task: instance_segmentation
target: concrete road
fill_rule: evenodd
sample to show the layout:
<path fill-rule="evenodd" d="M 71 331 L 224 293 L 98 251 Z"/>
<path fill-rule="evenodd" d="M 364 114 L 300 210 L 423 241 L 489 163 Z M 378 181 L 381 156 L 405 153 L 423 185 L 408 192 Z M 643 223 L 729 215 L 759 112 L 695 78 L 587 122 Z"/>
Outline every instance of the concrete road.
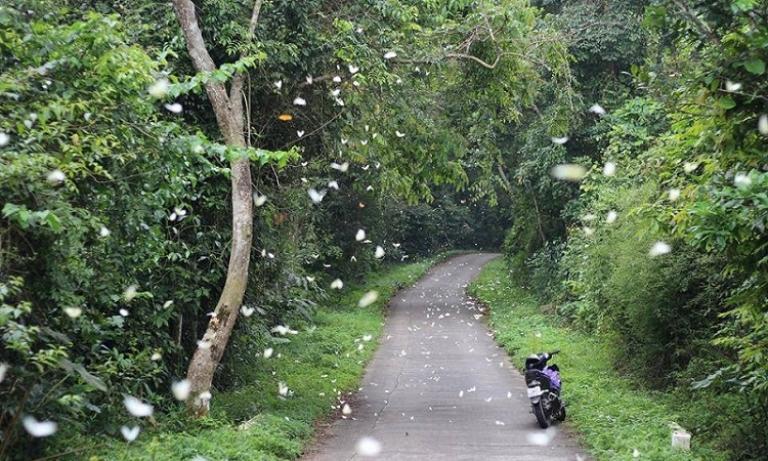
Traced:
<path fill-rule="evenodd" d="M 549 432 L 539 429 L 531 412 L 522 376 L 513 368 L 504 351 L 496 346 L 480 309 L 464 295 L 467 284 L 477 275 L 484 264 L 497 255 L 471 254 L 453 258 L 437 266 L 411 288 L 401 291 L 392 300 L 388 319 L 379 348 L 368 367 L 359 393 L 350 402 L 352 414 L 336 421 L 323 431 L 304 457 L 305 461 L 378 460 L 481 460 L 552 461 L 586 459 L 584 451 L 560 426 Z M 357 453 L 358 441 L 368 436 L 380 444 L 380 453 L 372 457 Z M 567 369 L 564 386 L 567 397 Z"/>

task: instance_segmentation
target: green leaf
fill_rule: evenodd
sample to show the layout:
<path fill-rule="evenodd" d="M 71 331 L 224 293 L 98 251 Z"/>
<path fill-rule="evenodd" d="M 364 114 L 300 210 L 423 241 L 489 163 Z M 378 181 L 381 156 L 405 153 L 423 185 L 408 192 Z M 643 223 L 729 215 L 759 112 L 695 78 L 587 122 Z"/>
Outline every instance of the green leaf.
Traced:
<path fill-rule="evenodd" d="M 755 75 L 762 75 L 765 73 L 766 65 L 764 61 L 759 58 L 754 58 L 745 62 L 744 66 L 746 70 Z"/>
<path fill-rule="evenodd" d="M 737 105 L 734 99 L 730 96 L 724 96 L 718 100 L 718 105 L 722 108 L 726 110 L 734 109 L 733 108 Z"/>

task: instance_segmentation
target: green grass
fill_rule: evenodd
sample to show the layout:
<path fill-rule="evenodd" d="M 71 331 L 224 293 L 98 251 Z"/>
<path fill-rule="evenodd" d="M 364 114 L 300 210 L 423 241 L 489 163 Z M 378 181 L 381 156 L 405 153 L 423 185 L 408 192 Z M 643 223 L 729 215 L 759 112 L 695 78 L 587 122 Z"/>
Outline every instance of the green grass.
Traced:
<path fill-rule="evenodd" d="M 254 351 L 253 360 L 244 361 L 249 365 L 237 370 L 238 381 L 249 383 L 231 391 L 213 394 L 211 416 L 197 421 L 189 420 L 181 414 L 157 415 L 160 425 L 153 431 L 145 427 L 137 440 L 129 444 L 115 438 L 80 436 L 67 441 L 67 446 L 76 451 L 63 459 L 116 460 L 191 460 L 198 456 L 210 461 L 225 460 L 231 461 L 280 460 L 297 458 L 312 436 L 316 422 L 333 414 L 338 393 L 344 394 L 355 390 L 359 384 L 365 365 L 374 352 L 385 318 L 385 305 L 398 289 L 411 284 L 419 278 L 436 262 L 444 258 L 447 254 L 410 264 L 391 267 L 370 275 L 366 285 L 346 288 L 343 295 L 333 300 L 334 306 L 319 306 L 312 326 L 291 337 L 290 343 L 276 345 L 273 357 L 265 360 Z M 368 290 L 379 291 L 378 301 L 365 308 L 357 308 L 357 300 Z M 278 398 L 278 384 L 282 380 L 294 393 L 288 398 Z M 362 341 L 364 335 L 373 335 L 370 341 Z"/>
<path fill-rule="evenodd" d="M 701 444 L 694 433 L 691 453 L 684 453 L 671 448 L 671 436 L 670 423 L 682 421 L 679 411 L 684 407 L 676 403 L 672 395 L 644 390 L 630 379 L 620 376 L 614 369 L 609 343 L 604 339 L 578 332 L 558 323 L 554 317 L 542 313 L 535 298 L 521 288 L 514 285 L 503 260 L 497 259 L 487 265 L 479 277 L 470 287 L 470 293 L 491 308 L 490 320 L 498 342 L 505 347 L 518 367 L 522 367 L 525 357 L 531 353 L 559 349 L 556 363 L 561 367 L 564 385 L 564 398 L 568 405 L 568 424 L 577 430 L 582 441 L 597 460 L 633 460 L 633 450 L 640 450 L 640 459 L 657 461 L 726 460 L 725 456 Z"/>

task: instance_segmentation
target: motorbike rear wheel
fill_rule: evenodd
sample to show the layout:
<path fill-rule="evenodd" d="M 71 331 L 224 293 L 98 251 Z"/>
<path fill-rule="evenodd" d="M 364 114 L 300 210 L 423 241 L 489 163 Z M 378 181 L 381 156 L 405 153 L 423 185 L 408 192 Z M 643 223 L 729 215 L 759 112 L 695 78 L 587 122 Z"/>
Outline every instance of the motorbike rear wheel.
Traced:
<path fill-rule="evenodd" d="M 541 400 L 538 402 L 533 404 L 533 411 L 535 415 L 539 425 L 543 429 L 548 428 L 551 424 L 551 417 L 546 410 Z"/>

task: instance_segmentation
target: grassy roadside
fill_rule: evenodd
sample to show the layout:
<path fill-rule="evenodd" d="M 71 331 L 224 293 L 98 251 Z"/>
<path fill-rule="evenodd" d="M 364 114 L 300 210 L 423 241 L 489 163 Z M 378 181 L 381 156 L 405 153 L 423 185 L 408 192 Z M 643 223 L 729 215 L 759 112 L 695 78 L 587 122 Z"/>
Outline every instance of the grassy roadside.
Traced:
<path fill-rule="evenodd" d="M 241 461 L 295 459 L 301 454 L 304 446 L 310 439 L 317 421 L 333 413 L 339 395 L 356 389 L 366 365 L 375 350 L 384 320 L 386 303 L 400 288 L 410 285 L 436 263 L 448 257 L 448 253 L 410 264 L 391 266 L 369 275 L 366 285 L 346 287 L 340 298 L 333 299 L 333 305 L 318 307 L 313 325 L 290 337 L 289 343 L 274 345 L 274 355 L 269 359 L 254 355 L 238 372 L 240 381 L 249 383 L 232 391 L 213 395 L 211 417 L 192 422 L 179 414 L 157 415 L 160 424 L 154 429 L 144 427 L 137 440 L 129 444 L 121 439 L 113 438 L 97 440 L 93 437 L 81 436 L 67 442 L 69 448 L 77 450 L 68 459 L 87 459 L 91 461 L 176 460 Z M 379 300 L 365 308 L 356 307 L 358 300 L 369 290 L 378 290 Z M 278 382 L 285 382 L 292 393 L 286 399 L 278 395 Z"/>
<path fill-rule="evenodd" d="M 693 452 L 683 453 L 671 448 L 670 423 L 681 420 L 682 406 L 677 404 L 670 395 L 639 389 L 631 380 L 620 376 L 614 371 L 608 342 L 601 338 L 574 331 L 557 323 L 553 317 L 543 314 L 536 300 L 523 289 L 513 285 L 504 261 L 497 259 L 488 264 L 470 288 L 470 294 L 490 306 L 490 321 L 498 342 L 505 347 L 518 367 L 522 366 L 525 356 L 533 352 L 557 349 L 562 351 L 555 362 L 563 369 L 564 397 L 568 405 L 568 421 L 579 433 L 582 440 L 597 460 L 601 460 L 705 461 L 724 461 L 726 457 L 705 446 L 693 435 Z M 639 458 L 632 457 L 635 449 L 639 451 Z"/>

